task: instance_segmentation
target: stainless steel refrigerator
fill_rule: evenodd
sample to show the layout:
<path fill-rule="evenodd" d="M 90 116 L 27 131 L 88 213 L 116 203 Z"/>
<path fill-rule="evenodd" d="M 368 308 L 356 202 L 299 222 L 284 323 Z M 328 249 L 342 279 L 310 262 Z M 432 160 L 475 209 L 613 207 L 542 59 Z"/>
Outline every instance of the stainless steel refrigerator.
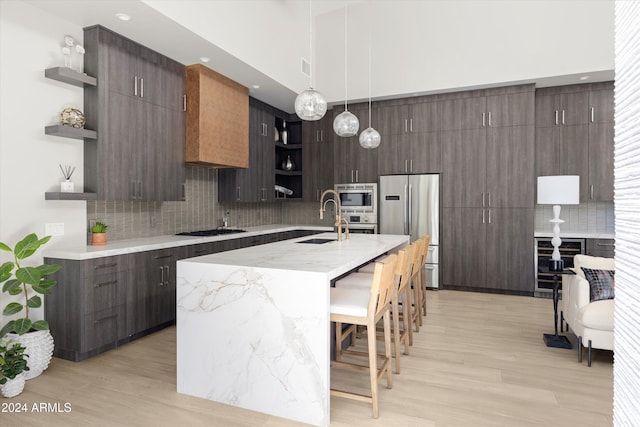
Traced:
<path fill-rule="evenodd" d="M 439 218 L 440 214 L 439 193 L 439 174 L 422 174 L 420 175 L 394 175 L 380 176 L 379 193 L 379 229 L 381 234 L 401 234 L 410 235 L 411 243 L 426 234 L 431 234 L 429 251 L 425 267 L 426 271 L 427 287 L 439 288 Z"/>

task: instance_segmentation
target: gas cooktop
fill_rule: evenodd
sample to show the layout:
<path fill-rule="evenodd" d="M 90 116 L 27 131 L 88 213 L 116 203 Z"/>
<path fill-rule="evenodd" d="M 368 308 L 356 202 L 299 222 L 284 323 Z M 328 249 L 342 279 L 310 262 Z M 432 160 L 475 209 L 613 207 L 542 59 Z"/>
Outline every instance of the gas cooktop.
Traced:
<path fill-rule="evenodd" d="M 177 233 L 176 235 L 189 236 L 212 236 L 228 234 L 232 234 L 246 232 L 246 230 L 238 229 L 211 229 L 209 230 L 203 230 Z"/>

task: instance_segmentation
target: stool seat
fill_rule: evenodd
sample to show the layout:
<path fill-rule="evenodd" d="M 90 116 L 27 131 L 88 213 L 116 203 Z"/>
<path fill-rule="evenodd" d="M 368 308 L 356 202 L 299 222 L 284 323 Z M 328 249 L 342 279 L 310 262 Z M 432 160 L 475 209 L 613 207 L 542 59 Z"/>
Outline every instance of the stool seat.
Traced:
<path fill-rule="evenodd" d="M 335 287 L 330 289 L 330 313 L 349 316 L 366 317 L 367 313 L 370 296 L 370 289 L 372 281 L 372 277 L 369 277 L 368 288 L 339 288 Z"/>
<path fill-rule="evenodd" d="M 357 273 L 352 273 L 345 277 L 335 282 L 335 288 L 342 288 L 347 287 L 351 288 L 355 287 L 365 289 L 370 289 L 373 277 L 373 273 L 355 272 Z"/>

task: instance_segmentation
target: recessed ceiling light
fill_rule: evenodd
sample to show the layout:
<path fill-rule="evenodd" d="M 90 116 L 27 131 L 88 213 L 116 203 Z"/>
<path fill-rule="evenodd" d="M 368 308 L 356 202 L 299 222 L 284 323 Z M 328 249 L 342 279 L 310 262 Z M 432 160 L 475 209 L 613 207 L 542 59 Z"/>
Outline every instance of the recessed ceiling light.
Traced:
<path fill-rule="evenodd" d="M 131 16 L 127 14 L 123 13 L 116 13 L 115 15 L 119 20 L 123 21 L 127 21 L 131 20 Z"/>
<path fill-rule="evenodd" d="M 204 63 L 206 63 L 210 62 L 210 58 L 208 57 L 202 56 L 201 58 L 200 56 L 200 61 Z"/>
<path fill-rule="evenodd" d="M 260 85 L 255 84 L 251 86 L 253 87 L 251 88 L 255 89 L 259 89 L 260 87 Z"/>
<path fill-rule="evenodd" d="M 582 75 L 579 79 L 579 80 L 584 81 L 589 79 L 589 76 L 587 75 L 583 76 Z"/>

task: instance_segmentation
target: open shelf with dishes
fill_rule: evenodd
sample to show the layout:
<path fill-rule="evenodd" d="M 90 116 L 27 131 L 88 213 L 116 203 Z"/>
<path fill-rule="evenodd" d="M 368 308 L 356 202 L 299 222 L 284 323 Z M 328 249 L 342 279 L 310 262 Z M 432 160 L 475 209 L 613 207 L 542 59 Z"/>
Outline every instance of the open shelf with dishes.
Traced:
<path fill-rule="evenodd" d="M 287 194 L 276 190 L 276 199 L 289 199 L 298 200 L 302 199 L 302 165 L 303 161 L 302 154 L 302 122 L 299 120 L 285 120 L 276 116 L 275 119 L 275 133 L 278 138 L 275 142 L 275 163 L 274 168 L 276 188 L 281 187 L 292 191 L 292 194 Z"/>

